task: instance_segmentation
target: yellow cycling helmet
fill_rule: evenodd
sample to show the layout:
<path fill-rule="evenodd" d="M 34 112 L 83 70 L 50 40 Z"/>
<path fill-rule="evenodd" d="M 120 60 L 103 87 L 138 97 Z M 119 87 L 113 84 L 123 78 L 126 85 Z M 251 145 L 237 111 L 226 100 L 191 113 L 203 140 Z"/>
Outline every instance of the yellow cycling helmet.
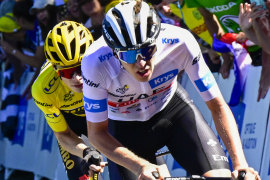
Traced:
<path fill-rule="evenodd" d="M 87 49 L 92 43 L 94 41 L 91 33 L 86 27 L 79 23 L 72 21 L 63 21 L 54 26 L 54 27 L 48 34 L 45 41 L 44 46 L 45 55 L 48 60 L 53 64 L 56 69 L 63 69 L 73 67 L 80 65 L 82 59 Z"/>

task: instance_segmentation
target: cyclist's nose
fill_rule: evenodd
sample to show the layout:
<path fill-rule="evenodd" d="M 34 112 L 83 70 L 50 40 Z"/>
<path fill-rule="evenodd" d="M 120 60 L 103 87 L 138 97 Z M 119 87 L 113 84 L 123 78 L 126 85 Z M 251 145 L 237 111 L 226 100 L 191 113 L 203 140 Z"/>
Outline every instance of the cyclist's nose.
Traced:
<path fill-rule="evenodd" d="M 144 59 L 140 54 L 137 58 L 136 64 L 140 67 L 144 67 L 146 63 L 145 59 Z"/>
<path fill-rule="evenodd" d="M 77 80 L 81 80 L 82 78 L 81 73 L 75 72 L 74 73 L 72 77 L 72 79 Z"/>

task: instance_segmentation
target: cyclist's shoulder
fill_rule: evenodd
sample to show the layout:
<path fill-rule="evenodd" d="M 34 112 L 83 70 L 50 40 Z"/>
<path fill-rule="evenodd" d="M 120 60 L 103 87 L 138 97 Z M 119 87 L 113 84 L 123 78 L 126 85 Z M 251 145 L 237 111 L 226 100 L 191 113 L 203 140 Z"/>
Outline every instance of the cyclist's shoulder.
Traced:
<path fill-rule="evenodd" d="M 85 72 L 92 74 L 103 73 L 107 73 L 109 69 L 115 71 L 115 68 L 119 68 L 119 63 L 117 59 L 115 57 L 112 50 L 106 43 L 103 37 L 101 37 L 92 44 L 87 50 L 82 60 L 82 71 Z"/>
<path fill-rule="evenodd" d="M 43 98 L 46 97 L 53 96 L 54 92 L 59 88 L 59 85 L 62 85 L 61 80 L 58 75 L 54 70 L 51 64 L 52 63 L 46 62 L 41 69 L 40 73 L 36 80 L 35 81 L 32 86 L 32 93 L 34 98 L 37 98 L 42 96 Z"/>
<path fill-rule="evenodd" d="M 172 39 L 173 38 L 177 38 L 182 40 L 183 41 L 189 38 L 189 36 L 192 36 L 191 32 L 188 30 L 184 28 L 169 24 L 163 23 L 161 23 L 161 28 L 160 33 L 158 37 L 159 39 L 163 39 L 168 37 Z"/>

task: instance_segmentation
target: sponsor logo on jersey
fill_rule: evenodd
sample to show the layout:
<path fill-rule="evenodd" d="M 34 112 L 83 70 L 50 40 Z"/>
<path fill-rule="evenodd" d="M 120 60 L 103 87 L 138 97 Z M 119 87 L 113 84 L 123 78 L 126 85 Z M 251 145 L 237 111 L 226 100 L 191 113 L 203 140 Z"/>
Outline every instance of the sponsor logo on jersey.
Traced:
<path fill-rule="evenodd" d="M 124 85 L 124 87 L 116 89 L 116 92 L 123 94 L 129 89 L 128 85 Z"/>
<path fill-rule="evenodd" d="M 192 64 L 193 65 L 197 63 L 200 59 L 200 53 L 198 56 L 193 59 Z"/>
<path fill-rule="evenodd" d="M 55 76 L 47 83 L 49 84 L 45 84 L 45 86 L 43 90 L 44 93 L 47 94 L 52 94 L 57 88 L 59 84 L 60 83 L 59 78 L 57 74 L 55 74 Z"/>
<path fill-rule="evenodd" d="M 35 99 L 34 98 L 35 103 L 42 106 L 47 107 L 51 107 L 52 105 L 53 104 L 43 103 L 45 102 L 40 102 Z"/>
<path fill-rule="evenodd" d="M 155 78 L 149 81 L 149 83 L 152 89 L 170 80 L 176 76 L 177 76 L 178 72 L 178 69 L 173 69 L 175 70 L 170 71 Z"/>
<path fill-rule="evenodd" d="M 73 99 L 71 98 L 75 96 L 74 95 L 72 91 L 69 91 L 69 93 L 64 95 L 64 100 L 65 102 L 70 101 Z"/>
<path fill-rule="evenodd" d="M 102 62 L 108 60 L 114 55 L 110 52 L 110 53 L 103 55 L 101 55 L 98 57 L 101 63 Z"/>
<path fill-rule="evenodd" d="M 166 38 L 162 38 L 162 43 L 165 44 L 170 44 L 173 45 L 171 44 L 179 43 L 179 38 L 172 39 Z"/>
<path fill-rule="evenodd" d="M 70 154 L 70 153 L 63 149 L 61 145 L 59 144 L 60 153 L 62 157 L 62 159 L 66 168 L 66 169 L 70 170 L 71 168 L 72 170 L 75 165 L 75 162 L 71 159 Z"/>
<path fill-rule="evenodd" d="M 80 115 L 85 115 L 84 107 L 83 106 L 70 110 L 61 110 L 64 112 L 69 114 Z"/>
<path fill-rule="evenodd" d="M 200 79 L 194 81 L 196 85 L 200 92 L 203 92 L 209 90 L 212 86 L 216 84 L 215 78 L 214 77 L 210 71 L 209 73 L 205 75 L 205 76 Z"/>
<path fill-rule="evenodd" d="M 53 113 L 51 114 L 45 114 L 45 118 L 46 117 L 53 119 L 59 117 L 60 114 Z"/>
<path fill-rule="evenodd" d="M 212 139 L 209 139 L 207 143 L 208 145 L 213 147 L 217 145 L 217 142 Z"/>
<path fill-rule="evenodd" d="M 212 156 L 215 162 L 216 161 L 222 161 L 229 162 L 227 157 L 225 156 L 220 155 L 216 154 L 217 155 L 212 155 Z"/>
<path fill-rule="evenodd" d="M 215 7 L 207 8 L 211 13 L 215 13 L 219 12 L 226 11 L 233 7 L 233 6 L 237 6 L 237 3 L 233 2 L 229 2 L 228 4 L 216 6 Z"/>
<path fill-rule="evenodd" d="M 141 94 L 136 97 L 134 96 L 130 97 L 130 99 L 129 100 L 125 100 L 121 98 L 122 99 L 118 99 L 118 102 L 108 101 L 108 105 L 114 107 L 123 107 L 132 105 L 139 102 L 139 100 L 143 99 L 147 99 L 151 101 L 151 100 L 155 99 L 155 95 L 158 95 L 156 94 L 161 93 L 167 90 L 170 90 L 170 88 L 172 84 L 168 85 L 170 86 L 158 88 L 154 90 L 153 89 L 153 94 L 150 95 L 146 94 Z"/>
<path fill-rule="evenodd" d="M 70 104 L 66 104 L 61 106 L 60 109 L 63 108 L 65 108 L 77 105 L 77 104 L 82 103 L 82 99 L 78 100 Z"/>
<path fill-rule="evenodd" d="M 91 87 L 93 87 L 97 88 L 100 84 L 101 83 L 96 83 L 88 79 L 87 79 L 83 76 L 82 76 L 85 83 L 87 85 Z"/>
<path fill-rule="evenodd" d="M 97 113 L 98 112 L 102 112 L 107 110 L 107 99 L 98 100 L 90 99 L 84 96 L 83 95 L 84 106 L 85 110 L 89 112 Z"/>

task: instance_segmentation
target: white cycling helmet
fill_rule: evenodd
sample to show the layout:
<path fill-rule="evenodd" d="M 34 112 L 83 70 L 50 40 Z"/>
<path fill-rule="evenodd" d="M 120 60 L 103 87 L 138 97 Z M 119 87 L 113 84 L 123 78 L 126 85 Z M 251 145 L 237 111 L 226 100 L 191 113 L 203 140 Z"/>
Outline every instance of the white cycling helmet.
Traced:
<path fill-rule="evenodd" d="M 103 22 L 102 28 L 103 32 L 103 36 L 107 43 L 109 47 L 115 50 L 120 50 L 122 51 L 138 49 L 146 46 L 153 43 L 158 36 L 160 29 L 160 20 L 155 10 L 146 3 L 140 0 L 127 0 L 129 1 L 124 1 L 118 4 L 107 12 Z"/>

